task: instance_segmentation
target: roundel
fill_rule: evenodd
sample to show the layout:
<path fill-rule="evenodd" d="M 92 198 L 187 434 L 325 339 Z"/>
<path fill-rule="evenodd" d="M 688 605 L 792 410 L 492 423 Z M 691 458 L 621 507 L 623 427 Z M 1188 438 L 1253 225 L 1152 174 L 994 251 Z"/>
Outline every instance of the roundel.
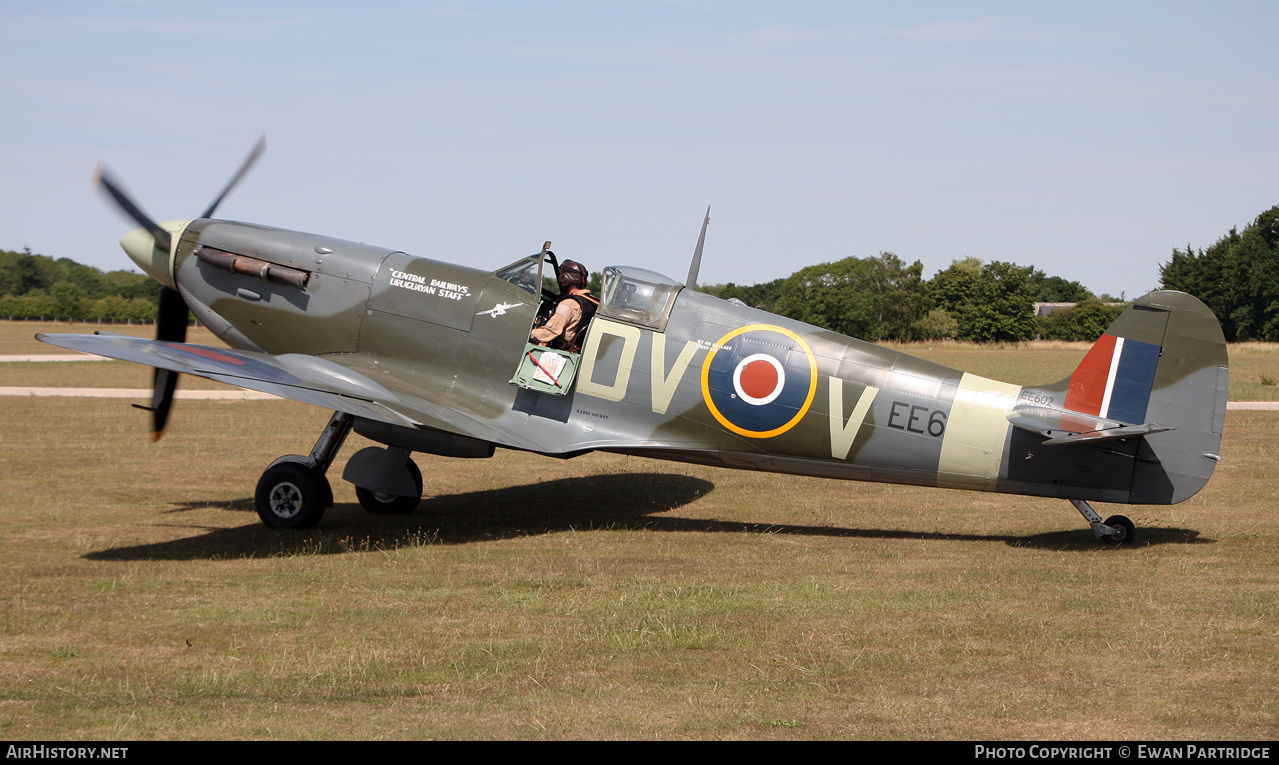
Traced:
<path fill-rule="evenodd" d="M 748 437 L 760 438 L 780 435 L 795 426 L 808 410 L 814 397 L 817 383 L 816 359 L 808 345 L 794 332 L 772 325 L 756 324 L 743 327 L 726 334 L 715 343 L 702 364 L 702 390 L 704 399 L 713 416 L 730 431 Z"/>

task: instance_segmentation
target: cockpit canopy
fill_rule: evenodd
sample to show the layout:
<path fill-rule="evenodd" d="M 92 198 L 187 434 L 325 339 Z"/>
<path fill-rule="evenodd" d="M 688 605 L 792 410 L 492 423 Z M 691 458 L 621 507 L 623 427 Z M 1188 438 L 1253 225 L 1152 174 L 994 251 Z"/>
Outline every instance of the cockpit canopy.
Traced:
<path fill-rule="evenodd" d="M 535 295 L 538 294 L 541 281 L 542 255 L 536 254 L 522 259 L 513 264 L 495 272 L 495 276 Z"/>
<path fill-rule="evenodd" d="M 603 271 L 601 302 L 599 313 L 610 318 L 651 328 L 658 331 L 664 331 L 676 294 L 683 286 L 666 276 L 644 269 L 625 266 L 608 266 Z"/>

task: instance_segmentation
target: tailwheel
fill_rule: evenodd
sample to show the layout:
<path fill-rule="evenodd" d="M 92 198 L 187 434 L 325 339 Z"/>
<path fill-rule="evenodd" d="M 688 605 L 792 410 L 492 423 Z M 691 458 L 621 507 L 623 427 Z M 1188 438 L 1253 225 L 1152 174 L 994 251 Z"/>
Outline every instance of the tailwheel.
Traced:
<path fill-rule="evenodd" d="M 320 472 L 308 466 L 303 462 L 282 458 L 268 467 L 257 484 L 255 495 L 255 504 L 259 515 L 264 524 L 272 528 L 311 528 L 319 523 L 324 514 L 331 491 L 327 478 Z"/>
<path fill-rule="evenodd" d="M 1094 538 L 1112 544 L 1133 544 L 1135 540 L 1135 526 L 1129 519 L 1121 515 L 1115 515 L 1110 517 L 1103 522 L 1100 517 L 1087 501 L 1078 499 L 1069 500 L 1090 524 Z"/>
<path fill-rule="evenodd" d="M 1116 515 L 1106 519 L 1104 523 L 1112 528 L 1113 532 L 1102 537 L 1104 541 L 1114 544 L 1133 544 L 1136 538 L 1134 525 L 1126 516 Z"/>
<path fill-rule="evenodd" d="M 415 494 L 402 496 L 376 492 L 356 486 L 356 496 L 361 506 L 370 514 L 387 515 L 398 515 L 409 514 L 416 508 L 420 501 L 423 493 L 423 479 L 419 468 L 411 458 L 404 463 L 414 481 L 416 489 Z"/>

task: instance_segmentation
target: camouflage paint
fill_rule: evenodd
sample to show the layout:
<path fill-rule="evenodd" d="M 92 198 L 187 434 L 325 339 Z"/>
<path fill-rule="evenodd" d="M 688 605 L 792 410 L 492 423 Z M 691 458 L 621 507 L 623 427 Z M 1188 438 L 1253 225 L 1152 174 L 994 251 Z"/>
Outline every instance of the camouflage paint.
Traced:
<path fill-rule="evenodd" d="M 1201 302 L 1180 293 L 1152 292 L 1125 312 L 1070 379 L 1026 388 L 990 380 L 686 289 L 678 292 L 658 325 L 645 326 L 601 309 L 587 331 L 575 388 L 560 395 L 516 388 L 508 382 L 519 364 L 540 296 L 487 272 L 382 248 L 247 224 L 198 220 L 184 226 L 170 254 L 175 282 L 197 317 L 238 350 L 220 360 L 194 351 L 182 355 L 153 341 L 89 338 L 48 341 L 285 395 L 395 427 L 416 426 L 493 444 L 563 456 L 601 449 L 746 469 L 1115 502 L 1178 502 L 1198 491 L 1211 475 L 1221 437 L 1228 370 L 1219 324 Z M 1022 405 L 1056 411 L 1076 400 L 1087 415 L 1117 414 L 1159 425 L 1162 431 L 1093 445 L 1046 445 L 1033 417 L 1009 418 Z M 305 291 L 212 267 L 191 255 L 202 245 L 310 272 Z M 249 362 L 297 378 L 285 385 L 273 373 L 248 374 Z"/>

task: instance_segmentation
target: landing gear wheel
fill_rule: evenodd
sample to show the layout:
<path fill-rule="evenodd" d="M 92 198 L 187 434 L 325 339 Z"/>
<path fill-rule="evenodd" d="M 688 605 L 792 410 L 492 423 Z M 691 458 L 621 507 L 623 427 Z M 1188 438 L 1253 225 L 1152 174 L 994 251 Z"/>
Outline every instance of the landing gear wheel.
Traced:
<path fill-rule="evenodd" d="M 326 476 L 319 475 L 320 486 L 322 491 L 321 502 L 326 509 L 334 507 L 334 501 L 331 486 Z M 294 454 L 280 457 L 269 466 L 268 470 L 282 463 L 294 463 L 305 469 L 310 469 L 308 466 L 308 458 L 304 456 Z"/>
<path fill-rule="evenodd" d="M 1101 537 L 1104 541 L 1114 544 L 1133 544 L 1135 541 L 1135 526 L 1129 519 L 1121 515 L 1115 515 L 1106 519 L 1104 523 L 1114 529 L 1114 533 Z"/>
<path fill-rule="evenodd" d="M 423 480 L 419 469 L 412 459 L 408 459 L 405 465 L 413 478 L 417 494 L 408 496 L 399 496 L 375 492 L 356 486 L 356 496 L 361 506 L 370 514 L 385 515 L 402 515 L 411 513 L 417 506 L 421 499 L 423 491 Z"/>
<path fill-rule="evenodd" d="M 310 528 L 316 526 L 324 515 L 327 497 L 331 496 L 331 488 L 323 475 L 301 463 L 290 461 L 278 461 L 267 468 L 258 483 L 255 495 L 255 504 L 259 515 L 264 524 L 272 528 Z"/>

